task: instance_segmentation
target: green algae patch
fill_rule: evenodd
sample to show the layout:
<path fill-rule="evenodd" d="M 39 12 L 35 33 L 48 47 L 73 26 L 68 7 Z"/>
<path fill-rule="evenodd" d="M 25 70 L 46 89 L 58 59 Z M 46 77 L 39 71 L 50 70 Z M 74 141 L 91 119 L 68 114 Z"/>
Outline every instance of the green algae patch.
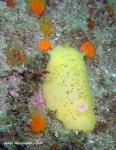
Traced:
<path fill-rule="evenodd" d="M 59 120 L 63 122 L 64 126 L 69 129 L 77 130 L 81 130 L 85 132 L 89 132 L 90 131 L 94 128 L 96 121 L 96 119 L 93 111 L 94 107 L 94 102 L 92 94 L 89 86 L 86 68 L 84 63 L 82 54 L 75 49 L 68 46 L 61 46 L 54 48 L 51 54 L 50 62 L 49 60 L 47 67 L 47 71 L 50 72 L 47 74 L 43 84 L 43 91 L 46 104 L 49 109 L 53 111 L 56 111 L 56 115 Z"/>

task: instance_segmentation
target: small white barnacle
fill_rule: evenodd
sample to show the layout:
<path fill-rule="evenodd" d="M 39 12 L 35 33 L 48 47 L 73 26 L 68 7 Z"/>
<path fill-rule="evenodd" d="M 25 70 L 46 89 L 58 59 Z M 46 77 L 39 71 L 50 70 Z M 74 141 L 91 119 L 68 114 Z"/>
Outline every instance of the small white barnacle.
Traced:
<path fill-rule="evenodd" d="M 55 131 L 55 137 L 59 138 L 58 137 L 58 131 Z"/>

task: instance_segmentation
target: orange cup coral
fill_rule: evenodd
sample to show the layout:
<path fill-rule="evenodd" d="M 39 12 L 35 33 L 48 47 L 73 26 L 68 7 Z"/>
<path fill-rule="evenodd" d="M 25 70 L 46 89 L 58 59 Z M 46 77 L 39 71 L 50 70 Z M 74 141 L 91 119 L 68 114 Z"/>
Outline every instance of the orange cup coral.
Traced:
<path fill-rule="evenodd" d="M 32 115 L 32 120 L 29 125 L 29 126 L 33 133 L 37 133 L 42 132 L 45 128 L 46 127 L 45 120 L 43 117 L 43 116 L 36 112 L 35 111 Z"/>
<path fill-rule="evenodd" d="M 113 7 L 110 3 L 108 6 L 107 4 L 105 8 L 108 13 L 113 14 Z"/>
<path fill-rule="evenodd" d="M 95 26 L 95 21 L 91 18 L 89 17 L 87 20 L 87 26 L 89 29 L 93 29 Z"/>
<path fill-rule="evenodd" d="M 84 42 L 80 45 L 80 47 L 81 51 L 86 52 L 87 52 L 86 56 L 85 57 L 89 58 L 93 58 L 94 56 L 95 47 L 94 46 L 92 42 L 90 41 L 86 41 Z"/>
<path fill-rule="evenodd" d="M 44 35 L 48 36 L 54 32 L 53 25 L 52 27 L 52 22 L 47 16 L 43 16 L 40 21 L 39 29 Z"/>
<path fill-rule="evenodd" d="M 16 0 L 6 0 L 6 3 L 7 7 L 14 8 L 16 4 Z"/>
<path fill-rule="evenodd" d="M 48 51 L 51 47 L 51 42 L 47 39 L 40 39 L 38 42 L 38 46 L 40 50 L 45 52 Z"/>
<path fill-rule="evenodd" d="M 44 0 L 31 0 L 29 1 L 31 12 L 32 10 L 32 13 L 38 16 L 42 15 L 44 11 L 45 7 L 45 3 Z"/>

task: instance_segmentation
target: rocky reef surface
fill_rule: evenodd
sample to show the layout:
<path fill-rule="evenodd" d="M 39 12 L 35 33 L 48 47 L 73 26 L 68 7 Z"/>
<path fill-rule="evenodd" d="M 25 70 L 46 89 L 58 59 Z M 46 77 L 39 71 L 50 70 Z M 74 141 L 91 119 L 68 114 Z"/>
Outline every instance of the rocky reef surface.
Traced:
<path fill-rule="evenodd" d="M 7 4 L 5 0 L 0 0 L 0 150 L 75 150 L 115 150 L 116 146 L 115 140 L 116 138 L 115 129 L 116 117 L 116 103 L 115 105 L 116 97 L 116 64 L 115 66 L 116 58 L 116 0 L 45 0 L 46 6 L 44 13 L 40 16 L 34 15 L 30 10 L 29 4 L 27 0 L 16 0 L 12 7 Z M 95 112 L 97 119 L 97 123 L 94 130 L 90 133 L 84 133 L 80 131 L 74 131 L 64 128 L 61 122 L 57 120 L 54 112 L 48 110 L 43 99 L 41 89 L 43 80 L 44 80 L 46 72 L 45 68 L 50 57 L 50 51 L 46 52 L 43 52 L 38 49 L 38 40 L 46 37 L 39 29 L 41 22 L 41 17 L 45 15 L 48 16 L 53 25 L 54 31 L 49 37 L 53 47 L 63 44 L 68 43 L 73 47 L 80 49 L 80 43 L 89 39 L 94 44 L 95 50 L 95 57 L 85 59 L 87 69 L 91 88 L 92 89 L 95 101 Z M 29 128 L 29 124 L 31 117 L 32 105 L 37 105 L 41 114 L 45 116 L 46 124 L 46 128 L 43 132 L 34 134 Z"/>

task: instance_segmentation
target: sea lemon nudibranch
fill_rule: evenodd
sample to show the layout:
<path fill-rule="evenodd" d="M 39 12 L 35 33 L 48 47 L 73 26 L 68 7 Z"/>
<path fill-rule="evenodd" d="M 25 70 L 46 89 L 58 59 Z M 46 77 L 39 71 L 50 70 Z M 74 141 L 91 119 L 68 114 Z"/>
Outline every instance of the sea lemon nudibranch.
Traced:
<path fill-rule="evenodd" d="M 87 75 L 87 73 L 83 59 L 83 55 L 78 51 L 75 49 L 68 46 L 58 46 L 51 51 L 51 57 L 48 63 L 47 67 L 47 71 L 51 72 L 50 73 L 46 75 L 46 77 L 43 83 L 43 92 L 47 107 L 51 110 L 56 112 L 57 118 L 61 121 L 62 121 L 65 127 L 69 129 L 77 130 L 81 130 L 85 132 L 87 132 L 91 131 L 94 127 L 96 122 L 96 118 L 93 111 L 94 107 L 94 102 L 92 94 L 89 85 Z"/>

